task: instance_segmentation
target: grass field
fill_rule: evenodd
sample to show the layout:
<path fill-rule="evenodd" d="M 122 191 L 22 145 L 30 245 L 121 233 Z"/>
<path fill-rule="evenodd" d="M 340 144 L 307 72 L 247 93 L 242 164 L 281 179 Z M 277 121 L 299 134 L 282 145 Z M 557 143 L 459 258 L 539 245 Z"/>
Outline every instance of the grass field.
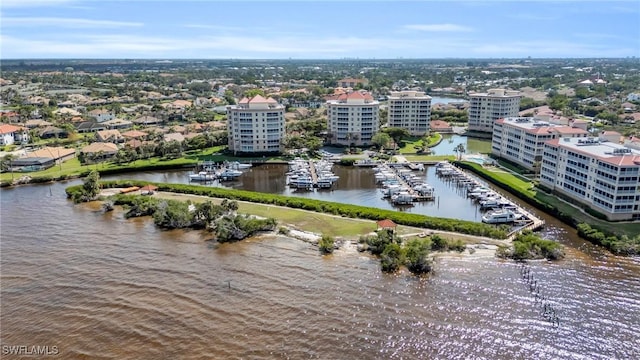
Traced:
<path fill-rule="evenodd" d="M 429 137 L 429 141 L 425 144 L 423 137 L 411 137 L 402 141 L 402 145 L 398 152 L 401 154 L 416 154 L 418 150 L 424 147 L 429 147 L 433 146 L 438 143 L 442 139 L 442 135 L 438 133 L 434 133 L 433 135 Z"/>

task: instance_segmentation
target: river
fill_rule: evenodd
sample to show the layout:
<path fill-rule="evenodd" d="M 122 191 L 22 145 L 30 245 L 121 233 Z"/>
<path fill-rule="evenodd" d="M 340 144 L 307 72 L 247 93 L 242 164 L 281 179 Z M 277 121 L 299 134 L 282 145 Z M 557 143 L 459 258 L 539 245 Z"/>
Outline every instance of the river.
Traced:
<path fill-rule="evenodd" d="M 284 237 L 267 236 L 215 247 L 204 233 L 158 230 L 149 219 L 124 219 L 120 210 L 104 214 L 93 204 L 75 205 L 65 198 L 64 188 L 75 182 L 27 186 L 0 190 L 1 345 L 58 346 L 60 358 L 139 359 L 239 359 L 243 358 L 312 359 L 439 359 L 466 358 L 491 359 L 639 359 L 640 295 L 640 259 L 616 257 L 575 237 L 575 232 L 550 218 L 544 233 L 567 246 L 567 259 L 557 262 L 532 262 L 529 269 L 561 320 L 556 328 L 542 316 L 543 308 L 522 279 L 520 265 L 488 256 L 448 255 L 437 258 L 434 273 L 420 279 L 403 272 L 395 275 L 382 274 L 377 260 L 350 250 L 323 257 L 309 244 Z M 259 188 L 273 183 L 268 172 L 242 186 Z M 339 181 L 367 182 L 370 177 L 364 172 L 359 179 Z M 346 192 L 325 192 L 347 198 Z M 167 176 L 185 176 L 168 171 Z M 454 204 L 450 195 L 445 204 Z"/>

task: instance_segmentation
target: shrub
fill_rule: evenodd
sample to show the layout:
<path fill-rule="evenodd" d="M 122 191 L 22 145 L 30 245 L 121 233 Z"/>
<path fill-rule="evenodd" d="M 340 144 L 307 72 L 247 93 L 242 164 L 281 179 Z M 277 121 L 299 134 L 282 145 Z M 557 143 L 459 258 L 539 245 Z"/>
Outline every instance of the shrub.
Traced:
<path fill-rule="evenodd" d="M 409 271 L 415 274 L 422 274 L 430 272 L 432 268 L 432 263 L 428 256 L 429 256 L 429 250 L 431 247 L 431 241 L 428 239 L 415 239 L 408 242 L 405 246 L 406 265 Z"/>
<path fill-rule="evenodd" d="M 387 272 L 394 272 L 398 270 L 400 266 L 404 263 L 404 250 L 399 244 L 395 243 L 390 243 L 386 245 L 386 246 L 380 257 L 381 259 L 381 265 L 382 271 Z"/>
<path fill-rule="evenodd" d="M 333 252 L 334 251 L 335 239 L 332 237 L 328 235 L 322 235 L 322 236 L 318 243 L 319 249 L 321 253 L 325 254 L 329 254 Z"/>

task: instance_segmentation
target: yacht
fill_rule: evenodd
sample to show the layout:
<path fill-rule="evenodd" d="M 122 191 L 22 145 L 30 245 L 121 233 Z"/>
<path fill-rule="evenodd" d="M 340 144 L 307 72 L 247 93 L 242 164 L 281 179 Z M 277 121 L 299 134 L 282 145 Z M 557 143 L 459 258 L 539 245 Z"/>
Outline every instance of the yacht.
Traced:
<path fill-rule="evenodd" d="M 241 163 L 237 161 L 233 161 L 226 164 L 226 167 L 230 169 L 238 170 L 242 170 L 251 168 L 252 166 L 252 164 L 248 163 Z"/>
<path fill-rule="evenodd" d="M 223 179 L 224 180 L 229 180 L 234 179 L 238 177 L 243 174 L 242 171 L 227 168 L 217 174 L 219 178 Z"/>
<path fill-rule="evenodd" d="M 490 224 L 502 224 L 509 223 L 513 222 L 518 219 L 518 218 L 514 212 L 510 210 L 506 210 L 502 209 L 503 210 L 497 210 L 489 212 L 482 216 L 482 222 Z"/>
<path fill-rule="evenodd" d="M 205 171 L 202 171 L 196 174 L 189 174 L 190 181 L 214 181 L 216 178 L 215 174 L 209 173 Z"/>

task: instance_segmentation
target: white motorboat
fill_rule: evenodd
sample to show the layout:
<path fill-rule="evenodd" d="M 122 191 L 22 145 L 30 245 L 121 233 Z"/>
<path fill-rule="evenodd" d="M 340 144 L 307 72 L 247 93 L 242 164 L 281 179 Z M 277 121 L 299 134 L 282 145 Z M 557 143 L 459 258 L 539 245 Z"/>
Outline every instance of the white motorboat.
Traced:
<path fill-rule="evenodd" d="M 216 175 L 205 171 L 202 171 L 196 174 L 189 174 L 190 181 L 212 181 L 216 179 Z"/>
<path fill-rule="evenodd" d="M 227 168 L 217 174 L 218 177 L 223 180 L 229 180 L 234 179 L 242 175 L 242 171 Z"/>
<path fill-rule="evenodd" d="M 243 170 L 248 169 L 252 167 L 252 164 L 248 163 L 241 163 L 237 161 L 233 161 L 226 164 L 226 167 L 230 169 L 237 170 Z"/>
<path fill-rule="evenodd" d="M 516 213 L 510 210 L 506 210 L 502 209 L 503 210 L 497 210 L 489 212 L 482 216 L 482 222 L 490 224 L 504 224 L 513 222 L 519 218 Z"/>

